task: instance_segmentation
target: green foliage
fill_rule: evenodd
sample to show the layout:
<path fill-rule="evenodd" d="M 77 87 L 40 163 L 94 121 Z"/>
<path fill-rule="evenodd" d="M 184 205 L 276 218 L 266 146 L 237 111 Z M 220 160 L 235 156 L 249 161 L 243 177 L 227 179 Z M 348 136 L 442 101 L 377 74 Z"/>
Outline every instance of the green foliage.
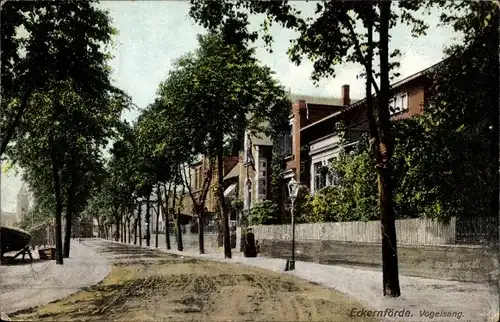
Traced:
<path fill-rule="evenodd" d="M 29 108 L 28 103 L 34 92 L 43 93 L 52 89 L 54 82 L 71 80 L 72 91 L 80 95 L 92 96 L 96 104 L 110 92 L 119 92 L 110 82 L 110 70 L 107 64 L 109 57 L 105 51 L 110 42 L 113 30 L 108 15 L 95 6 L 95 1 L 82 1 L 70 0 L 63 3 L 56 3 L 44 1 L 19 2 L 9 1 L 2 5 L 1 15 L 2 41 L 1 88 L 3 113 L 0 119 L 2 130 L 2 143 L 0 154 L 4 154 L 7 146 L 16 135 L 16 129 L 30 126 L 30 124 L 22 124 L 21 118 Z M 21 27 L 27 32 L 25 37 L 19 37 Z"/>
<path fill-rule="evenodd" d="M 8 150 L 8 154 L 11 159 L 24 169 L 23 174 L 34 194 L 35 204 L 43 203 L 54 196 L 54 183 L 52 169 L 53 161 L 50 157 L 51 151 L 55 149 L 58 174 L 61 185 L 62 206 L 65 213 L 78 214 L 83 210 L 94 186 L 99 185 L 102 180 L 104 163 L 101 151 L 112 137 L 121 113 L 128 99 L 111 93 L 105 93 L 98 99 L 86 93 L 79 93 L 74 91 L 73 82 L 69 81 L 55 82 L 44 91 L 35 91 L 29 103 L 29 108 L 26 112 L 22 127 L 18 129 L 18 137 L 14 145 Z M 45 213 L 55 213 L 49 210 L 44 207 Z M 52 206 L 56 202 L 53 198 Z"/>
<path fill-rule="evenodd" d="M 122 111 L 131 105 L 130 99 L 122 91 L 111 85 L 108 48 L 114 31 L 109 16 L 95 5 L 95 1 L 70 1 L 55 3 L 43 1 L 34 1 L 27 3 L 8 1 L 2 5 L 1 15 L 2 35 L 2 114 L 0 118 L 2 144 L 0 154 L 6 152 L 9 158 L 23 169 L 23 178 L 29 185 L 35 200 L 31 215 L 37 221 L 50 220 L 50 216 L 60 217 L 63 211 L 67 218 L 80 216 L 87 206 L 92 193 L 102 184 L 105 177 L 104 162 L 102 151 L 115 136 Z"/>
<path fill-rule="evenodd" d="M 324 188 L 315 193 L 310 203 L 312 210 L 307 220 L 311 222 L 338 221 L 371 220 L 378 218 L 378 211 L 376 179 L 375 164 L 373 155 L 368 148 L 361 150 L 355 150 L 353 154 L 341 153 L 338 158 L 332 162 L 331 168 L 324 168 L 329 172 L 337 179 L 334 186 Z M 366 136 L 360 141 L 360 146 L 366 147 L 368 145 Z"/>
<path fill-rule="evenodd" d="M 380 16 L 375 3 L 371 2 L 343 1 L 326 1 L 316 3 L 315 18 L 306 18 L 296 7 L 292 1 L 251 1 L 242 0 L 234 1 L 227 0 L 221 1 L 191 0 L 190 16 L 207 29 L 221 33 L 227 43 L 244 44 L 257 40 L 260 35 L 270 50 L 273 39 L 266 28 L 273 22 L 296 32 L 297 38 L 292 40 L 288 53 L 290 60 L 298 65 L 305 56 L 313 62 L 314 70 L 312 74 L 312 80 L 317 81 L 323 77 L 335 77 L 336 70 L 342 63 L 351 62 L 360 63 L 366 67 L 364 55 L 366 54 L 366 33 L 356 31 L 357 24 L 366 27 L 368 20 L 373 21 L 375 31 L 379 30 L 380 24 Z M 391 27 L 399 23 L 404 23 L 410 27 L 413 36 L 424 35 L 428 27 L 424 20 L 420 19 L 414 12 L 428 4 L 408 0 L 397 2 L 398 11 L 392 11 L 389 20 Z M 266 16 L 261 30 L 250 30 L 249 14 L 254 15 L 261 14 Z M 401 52 L 397 49 L 391 53 L 391 58 L 399 56 Z M 394 68 L 399 66 L 399 62 L 390 62 L 389 67 Z M 394 72 L 392 76 L 397 77 L 398 73 Z M 379 45 L 375 42 L 374 47 Z"/>
<path fill-rule="evenodd" d="M 312 212 L 310 191 L 306 185 L 301 185 L 298 192 L 297 196 L 294 202 L 294 214 L 297 223 L 306 222 L 311 222 L 311 216 Z"/>
<path fill-rule="evenodd" d="M 278 207 L 277 204 L 270 200 L 265 200 L 258 203 L 252 208 L 249 218 L 249 225 L 263 225 L 276 223 L 276 219 L 278 211 Z"/>
<path fill-rule="evenodd" d="M 221 141 L 225 142 L 241 140 L 241 133 L 246 129 L 255 132 L 263 131 L 262 125 L 264 121 L 273 119 L 281 110 L 290 108 L 284 91 L 274 78 L 274 74 L 268 67 L 260 65 L 255 58 L 254 50 L 240 47 L 226 45 L 218 35 L 214 34 L 199 36 L 200 46 L 196 51 L 178 60 L 166 81 L 160 85 L 158 92 L 162 108 L 167 114 L 172 125 L 175 129 L 174 134 L 183 145 L 184 149 L 188 148 L 191 154 L 202 154 L 206 156 L 213 156 Z M 208 129 L 202 132 L 198 129 Z"/>
<path fill-rule="evenodd" d="M 235 211 L 239 212 L 243 211 L 244 204 L 241 198 L 240 198 L 235 197 L 231 198 L 230 202 L 232 209 L 237 210 Z"/>
<path fill-rule="evenodd" d="M 496 216 L 498 189 L 498 54 L 498 9 L 491 12 L 494 18 L 489 25 L 478 27 L 480 32 L 476 34 L 470 29 L 466 35 L 466 45 L 450 47 L 447 51 L 451 56 L 431 75 L 434 81 L 429 91 L 426 103 L 426 112 L 421 118 L 398 123 L 399 130 L 406 133 L 398 142 L 397 147 L 398 161 L 395 166 L 395 175 L 400 178 L 395 197 L 402 213 L 406 212 L 413 216 L 420 215 L 446 220 L 453 216 L 479 216 L 483 215 Z M 491 8 L 486 2 L 476 14 L 468 17 L 473 20 L 482 20 L 486 9 Z M 461 20 L 468 25 L 480 25 L 479 22 Z"/>

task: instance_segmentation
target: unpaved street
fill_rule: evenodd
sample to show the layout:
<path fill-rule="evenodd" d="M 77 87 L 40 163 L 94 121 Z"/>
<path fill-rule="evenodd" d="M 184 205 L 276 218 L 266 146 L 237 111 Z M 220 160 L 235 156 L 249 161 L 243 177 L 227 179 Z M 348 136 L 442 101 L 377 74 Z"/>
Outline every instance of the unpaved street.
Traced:
<path fill-rule="evenodd" d="M 229 264 L 182 257 L 153 250 L 99 240 L 89 240 L 84 242 L 107 257 L 114 264 L 110 275 L 101 283 L 74 294 L 63 300 L 40 307 L 11 315 L 11 319 L 46 320 L 116 320 L 139 321 L 186 320 L 247 321 L 251 320 L 264 321 L 304 320 L 317 321 L 375 321 L 369 318 L 349 317 L 352 308 L 360 308 L 362 306 L 339 292 L 290 276 L 236 264 Z"/>

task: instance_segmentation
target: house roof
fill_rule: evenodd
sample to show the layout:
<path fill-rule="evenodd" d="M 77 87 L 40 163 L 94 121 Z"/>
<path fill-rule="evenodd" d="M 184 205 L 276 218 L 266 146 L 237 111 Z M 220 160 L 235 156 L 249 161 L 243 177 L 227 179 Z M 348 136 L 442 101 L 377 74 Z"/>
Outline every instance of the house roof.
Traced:
<path fill-rule="evenodd" d="M 409 76 L 395 83 L 391 84 L 391 90 L 397 89 L 397 88 L 402 86 L 420 77 L 421 77 L 434 70 L 447 59 L 439 62 L 419 72 Z M 332 114 L 317 121 L 302 128 L 301 127 L 301 131 L 308 129 L 320 123 L 334 118 L 348 111 L 360 106 L 366 102 L 366 97 L 361 100 L 352 103 L 340 111 Z M 375 98 L 376 96 L 374 93 L 373 97 Z"/>
<path fill-rule="evenodd" d="M 297 94 L 290 94 L 292 93 L 288 94 L 288 98 L 292 101 L 292 103 L 302 100 L 306 101 L 306 103 L 310 104 L 323 105 L 327 105 L 344 106 L 343 100 L 341 98 L 327 97 L 316 96 Z M 352 103 L 353 99 L 351 99 Z"/>
<path fill-rule="evenodd" d="M 235 165 L 224 178 L 224 180 L 225 180 L 237 177 L 239 176 L 240 169 L 238 165 L 239 165 L 239 163 Z"/>
<path fill-rule="evenodd" d="M 271 138 L 262 133 L 260 133 L 257 135 L 252 136 L 252 144 L 255 146 L 273 146 Z"/>

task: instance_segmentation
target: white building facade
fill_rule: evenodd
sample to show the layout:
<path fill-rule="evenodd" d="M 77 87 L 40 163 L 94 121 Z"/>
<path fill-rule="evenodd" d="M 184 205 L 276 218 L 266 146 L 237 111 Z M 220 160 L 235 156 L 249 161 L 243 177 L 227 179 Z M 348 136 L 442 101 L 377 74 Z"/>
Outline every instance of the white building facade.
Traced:
<path fill-rule="evenodd" d="M 335 133 L 311 142 L 310 147 L 309 155 L 311 159 L 310 174 L 310 192 L 312 194 L 326 187 L 335 185 L 337 181 L 337 176 L 331 169 L 332 161 L 339 156 L 341 152 L 347 148 L 355 146 L 358 142 L 354 142 L 342 145 L 340 139 L 339 134 Z"/>

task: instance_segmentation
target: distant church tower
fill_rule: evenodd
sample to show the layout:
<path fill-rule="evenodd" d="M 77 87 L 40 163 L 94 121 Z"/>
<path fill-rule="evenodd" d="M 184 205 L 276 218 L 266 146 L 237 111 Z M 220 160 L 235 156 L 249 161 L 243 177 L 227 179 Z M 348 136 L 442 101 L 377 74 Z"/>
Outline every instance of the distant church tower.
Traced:
<path fill-rule="evenodd" d="M 30 203 L 30 196 L 28 191 L 27 190 L 26 185 L 23 181 L 23 183 L 17 195 L 17 203 L 16 216 L 19 221 L 20 221 L 25 214 L 29 211 Z"/>

